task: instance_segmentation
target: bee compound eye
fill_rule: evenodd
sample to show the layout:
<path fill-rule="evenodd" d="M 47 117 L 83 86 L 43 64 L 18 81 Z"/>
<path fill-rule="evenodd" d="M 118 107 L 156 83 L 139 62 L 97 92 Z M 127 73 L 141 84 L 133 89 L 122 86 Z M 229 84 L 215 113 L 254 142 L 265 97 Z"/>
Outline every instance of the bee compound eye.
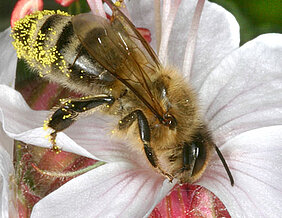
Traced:
<path fill-rule="evenodd" d="M 205 141 L 201 139 L 197 138 L 192 144 L 195 146 L 194 153 L 195 161 L 193 170 L 192 175 L 193 176 L 200 172 L 202 169 L 206 161 L 206 150 Z"/>
<path fill-rule="evenodd" d="M 199 135 L 197 135 L 192 142 L 185 142 L 183 148 L 183 169 L 187 170 L 189 172 L 192 177 L 198 174 L 203 168 L 206 161 L 206 155 L 207 157 L 206 150 L 206 142 L 204 138 Z"/>
<path fill-rule="evenodd" d="M 183 152 L 183 164 L 185 169 L 190 170 L 194 167 L 194 165 L 199 153 L 199 149 L 195 143 L 193 142 L 191 143 L 184 143 Z"/>

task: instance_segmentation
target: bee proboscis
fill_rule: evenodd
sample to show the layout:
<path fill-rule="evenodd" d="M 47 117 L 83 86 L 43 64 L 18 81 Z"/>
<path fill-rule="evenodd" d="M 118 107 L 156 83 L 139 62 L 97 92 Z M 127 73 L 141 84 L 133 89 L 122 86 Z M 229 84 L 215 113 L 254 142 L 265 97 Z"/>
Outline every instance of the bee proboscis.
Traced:
<path fill-rule="evenodd" d="M 34 13 L 17 22 L 13 30 L 14 43 L 19 57 L 25 59 L 30 66 L 38 71 L 39 75 L 85 95 L 86 97 L 63 101 L 45 125 L 53 129 L 52 136 L 54 147 L 57 133 L 67 128 L 82 115 L 89 114 L 99 110 L 107 114 L 115 115 L 120 117 L 117 129 L 120 134 L 130 134 L 136 148 L 145 155 L 153 168 L 171 180 L 175 178 L 181 183 L 191 183 L 200 178 L 206 168 L 212 154 L 216 151 L 220 158 L 233 186 L 234 182 L 230 171 L 221 153 L 214 143 L 200 113 L 195 92 L 182 76 L 174 68 L 162 66 L 156 54 L 130 21 L 111 1 L 105 1 L 112 9 L 112 19 L 107 19 L 91 14 L 80 14 L 72 17 L 63 12 L 45 11 Z"/>

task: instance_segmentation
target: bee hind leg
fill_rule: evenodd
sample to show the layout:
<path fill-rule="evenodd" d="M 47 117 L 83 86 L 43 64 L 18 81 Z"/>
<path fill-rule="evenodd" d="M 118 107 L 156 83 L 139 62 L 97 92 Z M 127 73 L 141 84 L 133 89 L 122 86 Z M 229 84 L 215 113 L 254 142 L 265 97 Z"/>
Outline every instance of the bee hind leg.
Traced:
<path fill-rule="evenodd" d="M 146 155 L 147 158 L 153 167 L 156 168 L 171 181 L 174 180 L 172 176 L 166 173 L 160 168 L 158 164 L 158 160 L 153 149 L 150 145 L 151 138 L 150 133 L 150 128 L 147 119 L 144 114 L 141 110 L 136 110 L 125 116 L 121 121 L 120 119 L 119 128 L 120 129 L 128 128 L 137 118 L 138 123 L 139 131 L 140 138 L 143 143 L 144 147 L 144 151 Z"/>
<path fill-rule="evenodd" d="M 47 127 L 51 127 L 54 131 L 50 134 L 52 146 L 52 150 L 57 153 L 61 150 L 60 149 L 56 144 L 56 139 L 57 133 L 64 130 L 70 126 L 77 120 L 78 116 L 88 112 L 89 113 L 94 109 L 99 106 L 106 104 L 109 105 L 113 104 L 115 100 L 114 97 L 105 95 L 100 95 L 102 96 L 84 97 L 77 99 L 71 99 L 67 100 L 64 102 L 62 102 L 61 106 L 53 113 L 51 117 L 48 121 L 47 123 Z"/>

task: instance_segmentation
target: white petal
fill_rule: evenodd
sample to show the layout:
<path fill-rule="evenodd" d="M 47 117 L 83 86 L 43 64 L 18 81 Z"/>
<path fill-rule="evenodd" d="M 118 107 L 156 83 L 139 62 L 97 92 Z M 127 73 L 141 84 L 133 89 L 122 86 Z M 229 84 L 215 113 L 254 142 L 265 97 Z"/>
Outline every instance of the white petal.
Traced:
<path fill-rule="evenodd" d="M 4 84 L 10 86 L 10 87 L 14 87 L 15 81 L 16 72 L 17 60 L 16 52 L 13 46 L 12 45 L 12 39 L 10 36 L 11 32 L 11 28 L 7 28 L 5 31 L 0 33 L 0 49 L 1 53 L 0 54 L 0 67 L 1 65 L 0 74 L 0 84 Z"/>
<path fill-rule="evenodd" d="M 160 191 L 159 192 L 157 197 L 154 202 L 154 203 L 151 207 L 151 208 L 146 214 L 144 217 L 149 217 L 149 216 L 153 210 L 162 199 L 166 196 L 170 194 L 170 192 L 177 183 L 177 180 L 173 180 L 172 182 L 169 182 L 167 178 L 166 180 L 164 180 Z"/>
<path fill-rule="evenodd" d="M 0 137 L 1 143 L 3 147 L 8 153 L 8 154 L 12 156 L 13 154 L 14 140 L 7 136 L 2 127 L 0 125 Z"/>
<path fill-rule="evenodd" d="M 9 216 L 9 204 L 11 204 L 11 194 L 9 188 L 10 175 L 13 173 L 13 167 L 11 159 L 11 157 L 3 148 L 2 139 L 0 142 L 0 217 L 4 218 L 8 218 Z"/>
<path fill-rule="evenodd" d="M 226 173 L 218 157 L 215 155 L 199 183 L 213 192 L 224 204 L 232 217 L 246 217 L 250 218 L 265 217 L 281 217 L 282 211 L 282 184 L 281 186 L 282 176 L 282 125 L 278 126 L 268 127 L 253 130 L 243 133 L 222 145 L 222 152 L 229 166 L 235 181 L 234 187 L 231 186 Z"/>
<path fill-rule="evenodd" d="M 282 122 L 282 64 L 281 60 L 282 52 L 282 35 L 276 34 L 268 34 L 259 37 L 246 44 L 226 58 L 222 62 L 208 77 L 200 91 L 200 97 L 206 119 L 218 145 L 220 145 L 229 139 L 242 132 L 261 127 L 281 124 Z"/>
<path fill-rule="evenodd" d="M 142 168 L 137 168 L 130 164 L 119 162 L 114 163 L 110 163 L 97 168 L 70 181 L 38 202 L 33 209 L 32 218 L 41 217 L 39 218 L 50 217 L 134 217 L 143 217 L 149 209 L 150 210 L 162 187 L 163 181 L 162 177 L 150 171 L 143 170 Z M 164 192 L 168 193 L 169 189 Z"/>
<path fill-rule="evenodd" d="M 191 77 L 191 81 L 197 90 L 200 87 L 208 73 L 228 54 L 235 49 L 239 47 L 239 27 L 234 17 L 227 11 L 220 6 L 206 1 L 201 20 L 198 36 Z M 173 28 L 168 47 L 168 62 L 181 69 L 182 69 L 185 47 L 187 43 L 187 39 L 188 33 L 197 0 L 192 0 L 188 2 L 183 0 L 179 8 L 174 23 Z M 146 27 L 152 32 L 152 45 L 155 50 L 156 48 L 155 23 L 154 10 L 152 1 L 146 0 L 140 1 L 128 1 L 127 4 L 134 24 L 138 27 Z"/>
<path fill-rule="evenodd" d="M 149 29 L 152 35 L 152 40 L 151 44 L 154 49 L 156 49 L 156 43 L 155 28 L 154 5 L 153 1 L 149 0 L 136 1 L 126 0 L 126 5 L 130 14 L 132 21 L 136 27 L 141 27 Z"/>
<path fill-rule="evenodd" d="M 43 129 L 43 122 L 48 116 L 50 112 L 44 111 L 35 111 L 30 109 L 23 98 L 20 93 L 9 87 L 5 85 L 0 85 L 0 120 L 5 134 L 1 134 L 4 136 L 6 134 L 11 138 L 42 147 L 50 148 L 51 144 L 46 136 L 50 133 L 44 130 Z M 68 151 L 89 157 L 93 159 L 93 155 L 92 155 L 84 149 L 79 146 L 63 133 L 59 133 L 57 139 L 58 145 L 64 148 L 64 150 Z M 11 146 L 10 142 L 7 142 Z M 5 137 L 6 141 L 8 139 Z"/>
<path fill-rule="evenodd" d="M 136 154 L 140 159 L 141 154 L 139 155 L 135 153 L 139 151 L 132 151 L 130 144 L 130 142 L 128 142 L 124 139 L 118 138 L 111 133 L 115 126 L 117 125 L 118 121 L 116 117 L 110 116 L 104 114 L 96 113 L 85 118 L 79 120 L 69 128 L 65 131 L 75 142 L 88 151 L 94 155 L 100 160 L 103 160 L 109 162 L 115 161 L 132 160 L 137 159 Z"/>
<path fill-rule="evenodd" d="M 56 140 L 58 146 L 62 147 L 62 150 L 74 153 L 91 158 L 104 161 L 114 161 L 128 159 L 135 159 L 130 155 L 132 154 L 124 141 L 115 138 L 108 134 L 113 126 L 113 124 L 117 124 L 118 121 L 111 117 L 104 116 L 100 114 L 95 114 L 79 121 L 65 131 L 69 135 L 67 136 L 62 132 L 58 133 Z M 49 116 L 50 112 L 44 111 L 37 111 L 31 110 L 24 100 L 20 93 L 9 87 L 4 85 L 0 85 L 0 121 L 6 134 L 11 138 L 42 147 L 50 148 L 51 144 L 47 136 L 51 132 L 43 130 L 43 121 Z"/>
<path fill-rule="evenodd" d="M 38 127 L 43 126 L 43 121 L 48 115 L 48 111 L 34 111 L 30 109 L 23 98 L 20 93 L 9 87 L 5 85 L 0 85 L 0 120 L 2 123 L 3 127 L 6 132 L 15 133 L 15 134 L 19 133 Z"/>
<path fill-rule="evenodd" d="M 17 133 L 17 134 L 7 132 L 7 133 L 10 137 L 23 142 L 37 146 L 47 148 L 51 148 L 52 146 L 48 137 L 50 133 L 50 132 L 43 129 L 43 127 L 39 127 L 39 128 L 32 129 L 21 133 Z M 100 159 L 89 152 L 80 146 L 72 140 L 72 139 L 62 132 L 61 132 L 57 134 L 56 140 L 56 144 L 64 151 L 71 152 L 79 155 L 98 160 L 106 161 L 107 160 Z"/>
<path fill-rule="evenodd" d="M 239 27 L 234 17 L 227 11 L 220 6 L 206 1 L 203 10 L 199 26 L 197 41 L 190 80 L 192 85 L 198 90 L 210 71 L 218 65 L 218 64 L 224 57 L 235 49 L 239 47 Z M 181 69 L 183 61 L 185 49 L 188 34 L 197 1 L 182 1 L 175 20 L 169 44 L 168 53 L 170 63 Z M 186 72 L 183 72 L 185 76 Z"/>

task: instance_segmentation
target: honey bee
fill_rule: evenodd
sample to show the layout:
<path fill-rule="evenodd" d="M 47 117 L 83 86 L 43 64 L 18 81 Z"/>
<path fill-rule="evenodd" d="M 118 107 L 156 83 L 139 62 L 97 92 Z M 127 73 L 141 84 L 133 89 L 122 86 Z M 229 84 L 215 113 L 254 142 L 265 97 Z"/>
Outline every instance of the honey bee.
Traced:
<path fill-rule="evenodd" d="M 234 181 L 230 171 L 222 155 L 212 139 L 200 113 L 196 95 L 191 86 L 174 68 L 162 66 L 156 54 L 130 21 L 111 1 L 107 1 L 112 10 L 112 17 L 107 19 L 91 14 L 82 14 L 71 16 L 64 12 L 44 11 L 34 13 L 17 22 L 13 30 L 12 35 L 15 40 L 13 43 L 19 58 L 25 59 L 30 66 L 37 71 L 39 75 L 77 92 L 82 93 L 87 97 L 71 99 L 62 102 L 44 126 L 52 128 L 53 150 L 57 149 L 55 142 L 56 134 L 72 125 L 80 116 L 87 115 L 99 110 L 107 114 L 119 116 L 120 120 L 117 126 L 119 134 L 131 135 L 138 149 L 145 155 L 152 167 L 171 181 L 175 178 L 181 183 L 192 183 L 200 178 L 206 168 L 212 154 L 216 151 L 222 162 L 233 186 Z"/>

